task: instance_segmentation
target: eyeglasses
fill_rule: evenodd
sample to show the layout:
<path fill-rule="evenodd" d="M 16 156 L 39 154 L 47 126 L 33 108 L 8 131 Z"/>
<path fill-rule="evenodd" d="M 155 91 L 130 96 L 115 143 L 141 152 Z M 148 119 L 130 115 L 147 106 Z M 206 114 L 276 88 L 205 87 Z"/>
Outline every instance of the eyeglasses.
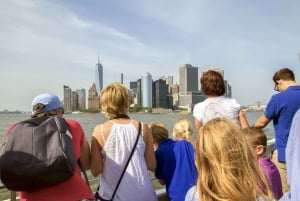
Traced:
<path fill-rule="evenodd" d="M 278 83 L 275 83 L 274 90 L 279 92 L 278 85 Z"/>

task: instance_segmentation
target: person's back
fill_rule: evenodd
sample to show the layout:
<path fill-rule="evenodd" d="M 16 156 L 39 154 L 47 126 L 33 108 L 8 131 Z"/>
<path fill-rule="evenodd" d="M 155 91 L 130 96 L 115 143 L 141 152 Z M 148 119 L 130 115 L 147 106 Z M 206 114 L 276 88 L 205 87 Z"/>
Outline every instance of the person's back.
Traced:
<path fill-rule="evenodd" d="M 58 200 L 62 201 L 87 200 L 93 200 L 94 197 L 89 187 L 85 182 L 81 176 L 81 171 L 79 166 L 77 165 L 74 175 L 65 181 L 48 187 L 42 188 L 32 191 L 20 191 L 20 201 L 49 201 Z M 33 118 L 41 116 L 50 116 L 55 115 L 62 116 L 64 111 L 57 96 L 50 94 L 41 94 L 34 98 L 32 103 L 33 109 Z M 80 157 L 85 168 L 89 167 L 89 157 L 90 153 L 89 150 L 89 146 L 85 138 L 84 132 L 82 128 L 78 122 L 74 120 L 66 119 L 68 125 L 72 135 L 73 139 L 74 151 L 76 159 L 79 160 Z"/>
<path fill-rule="evenodd" d="M 196 129 L 198 130 L 208 121 L 215 118 L 219 117 L 228 118 L 232 119 L 235 123 L 239 125 L 243 128 L 248 127 L 248 122 L 246 117 L 239 103 L 235 99 L 227 97 L 225 95 L 226 90 L 223 77 L 219 72 L 212 70 L 208 70 L 202 74 L 201 79 L 200 77 L 201 91 L 208 97 L 204 101 L 196 104 L 193 111 L 194 121 Z"/>
<path fill-rule="evenodd" d="M 111 196 L 123 169 L 126 161 L 128 159 L 137 136 L 140 135 L 139 139 L 130 163 L 128 165 L 116 194 L 114 200 L 123 200 L 125 196 L 127 200 L 155 200 L 155 196 L 152 184 L 149 175 L 144 157 L 146 146 L 143 140 L 143 129 L 141 129 L 141 133 L 138 134 L 137 121 L 132 120 L 128 123 L 118 123 L 110 121 L 103 125 L 106 129 L 110 130 L 108 135 L 109 137 L 105 140 L 105 144 L 101 152 L 103 157 L 108 160 L 104 160 L 103 171 L 102 175 L 100 178 L 100 191 L 102 190 L 102 196 L 107 197 Z M 104 137 L 104 134 L 100 132 L 100 137 Z M 139 194 L 135 192 L 144 192 Z M 142 122 L 140 126 L 144 126 Z"/>
<path fill-rule="evenodd" d="M 286 175 L 285 152 L 286 146 L 293 117 L 296 112 L 300 107 L 300 86 L 296 84 L 294 73 L 289 68 L 284 68 L 279 70 L 274 74 L 273 79 L 275 85 L 274 89 L 280 93 L 273 95 L 270 99 L 266 107 L 264 114 L 255 122 L 254 126 L 262 128 L 265 127 L 272 119 L 273 123 L 275 132 L 275 145 L 274 145 L 271 159 L 275 164 L 278 168 L 281 178 L 283 186 L 283 191 L 285 192 L 289 190 L 289 187 L 286 180 Z"/>
<path fill-rule="evenodd" d="M 184 200 L 185 195 L 187 191 L 191 186 L 195 185 L 197 178 L 197 173 L 194 161 L 194 149 L 192 145 L 189 141 L 185 140 L 177 140 L 175 141 L 169 138 L 169 134 L 167 128 L 164 124 L 158 122 L 154 122 L 150 124 L 150 132 L 153 136 L 155 147 L 157 147 L 155 153 L 157 160 L 157 167 L 155 171 L 155 177 L 159 180 L 161 184 L 166 185 L 166 190 L 170 200 L 175 201 L 179 201 Z"/>
<path fill-rule="evenodd" d="M 113 83 L 103 88 L 101 92 L 100 100 L 101 106 L 106 116 L 109 120 L 102 124 L 96 125 L 93 132 L 91 144 L 91 172 L 95 177 L 101 174 L 100 179 L 100 187 L 97 194 L 103 199 L 109 200 L 112 199 L 116 201 L 124 200 L 141 201 L 139 200 L 150 201 L 156 201 L 157 199 L 148 170 L 154 171 L 156 167 L 156 163 L 153 146 L 152 136 L 149 134 L 148 125 L 142 122 L 139 134 L 139 122 L 135 120 L 130 119 L 127 114 L 129 109 L 129 91 L 122 83 Z M 118 179 L 121 179 L 119 187 L 117 188 Z M 126 170 L 122 178 L 121 175 L 123 170 Z M 136 139 L 138 139 L 136 147 L 134 147 Z M 116 189 L 116 193 L 113 198 L 113 193 Z M 128 156 L 132 153 L 132 159 Z M 128 167 L 125 166 L 129 160 Z"/>
<path fill-rule="evenodd" d="M 197 185 L 191 188 L 186 195 L 185 200 L 188 201 L 220 201 L 224 200 L 239 201 L 272 200 L 274 196 L 264 175 L 255 161 L 247 144 L 244 137 L 241 132 L 240 128 L 229 119 L 221 118 L 215 118 L 204 125 L 200 128 L 196 144 L 196 155 L 195 153 L 197 171 L 199 176 L 197 181 Z M 264 189 L 263 191 L 260 187 Z"/>
<path fill-rule="evenodd" d="M 247 142 L 250 149 L 251 150 L 254 157 L 258 162 L 258 163 L 263 170 L 268 179 L 274 194 L 275 199 L 279 199 L 281 198 L 283 194 L 281 180 L 279 172 L 275 164 L 271 161 L 269 157 L 265 155 L 266 153 L 267 142 L 267 138 L 262 129 L 251 127 L 242 130 Z"/>
<path fill-rule="evenodd" d="M 300 174 L 300 126 L 299 121 L 300 123 L 300 109 L 298 109 L 294 116 L 291 127 L 288 141 L 286 149 L 286 154 L 287 176 L 287 181 L 290 186 L 290 191 L 284 194 L 280 200 L 281 201 L 299 201 L 300 199 L 300 180 L 299 176 Z"/>

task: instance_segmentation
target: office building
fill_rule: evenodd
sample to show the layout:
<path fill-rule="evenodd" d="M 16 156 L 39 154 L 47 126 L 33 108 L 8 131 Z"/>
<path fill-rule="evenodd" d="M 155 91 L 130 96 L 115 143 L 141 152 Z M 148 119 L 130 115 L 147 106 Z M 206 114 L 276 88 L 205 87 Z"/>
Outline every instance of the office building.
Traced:
<path fill-rule="evenodd" d="M 95 83 L 93 83 L 93 85 L 89 88 L 88 95 L 88 109 L 94 110 L 96 109 L 100 109 L 100 98 L 99 98 Z"/>
<path fill-rule="evenodd" d="M 160 78 L 160 79 L 164 80 L 168 86 L 168 91 L 170 94 L 171 87 L 173 84 L 173 76 L 165 75 Z"/>
<path fill-rule="evenodd" d="M 101 63 L 100 64 L 99 56 L 98 59 L 98 63 L 96 64 L 95 71 L 95 78 L 96 90 L 99 95 L 101 90 L 102 90 L 103 86 L 103 67 Z"/>
<path fill-rule="evenodd" d="M 86 108 L 86 90 L 84 89 L 80 89 L 76 90 L 76 91 L 78 95 L 78 109 L 81 110 L 85 110 Z"/>
<path fill-rule="evenodd" d="M 153 108 L 168 108 L 167 102 L 168 90 L 168 85 L 167 85 L 165 80 L 160 79 L 153 82 Z"/>
<path fill-rule="evenodd" d="M 68 86 L 64 85 L 63 88 L 64 99 L 63 103 L 65 111 L 68 112 L 72 111 L 72 101 L 73 103 L 72 99 L 73 95 L 72 97 L 72 89 Z"/>
<path fill-rule="evenodd" d="M 199 91 L 198 84 L 199 80 L 198 75 L 198 67 L 195 67 L 189 64 L 185 64 L 179 67 L 179 89 L 180 92 L 184 92 Z"/>
<path fill-rule="evenodd" d="M 145 73 L 143 76 L 142 74 L 141 83 L 142 107 L 151 107 L 152 109 L 152 75 L 149 73 Z"/>

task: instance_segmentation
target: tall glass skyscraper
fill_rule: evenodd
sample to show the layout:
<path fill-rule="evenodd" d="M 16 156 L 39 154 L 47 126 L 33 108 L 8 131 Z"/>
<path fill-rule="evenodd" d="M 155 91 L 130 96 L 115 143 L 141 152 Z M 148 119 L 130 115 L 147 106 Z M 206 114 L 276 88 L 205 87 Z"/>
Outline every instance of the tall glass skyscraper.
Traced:
<path fill-rule="evenodd" d="M 98 63 L 96 64 L 95 71 L 95 80 L 96 88 L 99 95 L 101 90 L 102 90 L 103 86 L 103 67 L 100 62 L 99 57 L 98 58 Z"/>
<path fill-rule="evenodd" d="M 152 75 L 149 73 L 144 73 L 146 74 L 142 75 L 141 84 L 142 101 L 142 106 L 145 107 L 152 107 Z"/>

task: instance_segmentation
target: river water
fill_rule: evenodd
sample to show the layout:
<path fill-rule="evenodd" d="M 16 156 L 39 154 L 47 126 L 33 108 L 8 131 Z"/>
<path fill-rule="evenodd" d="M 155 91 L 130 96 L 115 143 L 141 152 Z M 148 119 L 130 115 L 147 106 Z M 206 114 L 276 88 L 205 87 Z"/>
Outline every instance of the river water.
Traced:
<path fill-rule="evenodd" d="M 172 133 L 173 125 L 178 118 L 186 118 L 190 119 L 193 124 L 194 120 L 192 114 L 177 114 L 179 113 L 171 114 L 160 114 L 138 113 L 133 113 L 129 114 L 130 118 L 141 121 L 146 123 L 150 123 L 155 121 L 159 121 L 165 124 L 169 129 L 170 136 Z M 102 123 L 107 120 L 106 119 L 103 113 L 81 113 L 79 114 L 65 114 L 64 117 L 67 118 L 71 118 L 79 121 L 83 128 L 89 142 L 95 125 Z M 2 136 L 6 131 L 10 124 L 19 121 L 24 120 L 30 117 L 30 114 L 7 114 L 9 115 L 0 114 L 0 137 L 2 142 Z M 254 112 L 253 111 L 249 112 L 245 112 L 249 123 L 251 125 L 261 116 L 262 112 L 258 111 Z M 269 140 L 270 139 L 274 138 L 274 133 L 272 121 L 264 130 Z"/>
<path fill-rule="evenodd" d="M 155 121 L 159 121 L 165 124 L 169 129 L 170 136 L 172 135 L 173 125 L 178 118 L 186 118 L 190 119 L 193 124 L 194 120 L 192 114 L 155 114 L 135 113 L 137 114 L 129 114 L 130 118 L 141 121 L 146 123 L 150 123 Z M 85 132 L 87 138 L 90 143 L 90 141 L 94 126 L 107 120 L 106 119 L 103 113 L 99 113 L 83 113 L 79 114 L 65 114 L 64 117 L 74 119 L 80 122 Z M 9 115 L 0 114 L 0 141 L 2 145 L 2 136 L 6 131 L 9 125 L 16 122 L 30 118 L 30 114 L 7 114 Z M 246 112 L 246 114 L 249 124 L 252 125 L 262 114 L 262 112 Z M 269 139 L 274 138 L 274 132 L 272 122 L 264 129 L 264 131 Z M 10 196 L 10 192 L 5 189 L 0 189 L 0 200 L 8 199 Z M 154 186 L 157 188 L 164 188 L 157 184 L 159 183 L 154 181 Z M 0 181 L 0 186 L 2 185 Z M 193 135 L 196 136 L 196 133 Z"/>

